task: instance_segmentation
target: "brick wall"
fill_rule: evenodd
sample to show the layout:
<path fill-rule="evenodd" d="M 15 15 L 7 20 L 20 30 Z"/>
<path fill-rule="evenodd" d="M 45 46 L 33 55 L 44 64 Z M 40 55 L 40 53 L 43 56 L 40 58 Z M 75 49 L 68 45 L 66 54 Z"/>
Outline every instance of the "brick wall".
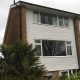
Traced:
<path fill-rule="evenodd" d="M 10 9 L 9 15 L 6 28 L 5 32 L 4 39 L 3 43 L 9 45 L 9 44 L 13 44 L 14 42 L 18 40 L 22 40 L 26 42 L 27 37 L 26 28 L 26 8 L 22 6 L 21 7 L 17 6 L 15 7 Z"/>
<path fill-rule="evenodd" d="M 79 23 L 78 18 L 74 18 L 74 25 L 75 37 L 77 50 L 78 62 L 80 67 L 80 36 L 79 27 Z"/>
<path fill-rule="evenodd" d="M 53 79 L 54 80 L 59 80 L 59 71 L 53 71 L 53 77 L 52 75 Z"/>

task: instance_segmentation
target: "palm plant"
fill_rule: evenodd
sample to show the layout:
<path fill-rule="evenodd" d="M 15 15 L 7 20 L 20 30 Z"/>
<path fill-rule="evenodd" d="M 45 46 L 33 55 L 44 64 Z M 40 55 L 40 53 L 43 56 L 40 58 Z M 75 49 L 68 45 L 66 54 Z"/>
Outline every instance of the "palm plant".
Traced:
<path fill-rule="evenodd" d="M 4 57 L 2 61 L 1 60 L 2 64 L 0 64 L 4 67 L 2 67 L 3 69 L 3 73 L 2 74 L 6 76 L 10 75 L 14 76 L 19 77 L 23 80 L 38 80 L 36 79 L 41 80 L 45 70 L 44 66 L 42 65 L 41 64 L 39 60 L 39 57 L 35 55 L 36 49 L 33 49 L 32 44 L 28 45 L 28 44 L 21 41 L 19 41 L 15 43 L 15 44 L 7 46 L 5 45 L 1 45 L 0 51 Z"/>

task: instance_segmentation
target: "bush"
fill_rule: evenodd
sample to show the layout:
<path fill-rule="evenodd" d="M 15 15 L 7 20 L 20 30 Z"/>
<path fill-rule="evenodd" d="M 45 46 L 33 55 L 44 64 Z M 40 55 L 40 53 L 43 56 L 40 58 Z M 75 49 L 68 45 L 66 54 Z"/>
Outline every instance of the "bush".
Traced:
<path fill-rule="evenodd" d="M 73 74 L 68 77 L 69 76 L 60 76 L 60 80 L 80 80 L 80 72 L 76 72 L 78 73 Z"/>

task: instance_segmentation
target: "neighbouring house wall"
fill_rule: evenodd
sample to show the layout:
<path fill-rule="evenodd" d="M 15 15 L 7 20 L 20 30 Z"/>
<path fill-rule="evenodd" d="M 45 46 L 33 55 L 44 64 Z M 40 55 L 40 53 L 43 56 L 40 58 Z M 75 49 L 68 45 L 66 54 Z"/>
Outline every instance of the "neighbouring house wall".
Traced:
<path fill-rule="evenodd" d="M 79 53 L 78 51 L 79 58 L 78 56 L 79 62 L 79 70 L 80 68 L 80 18 L 79 21 L 79 31 L 78 29 L 79 33 L 78 31 L 79 36 L 78 34 L 79 39 L 78 41 L 79 49 L 78 47 Z"/>
<path fill-rule="evenodd" d="M 41 56 L 40 59 L 43 65 L 44 63 L 45 65 L 47 69 L 47 70 L 52 71 L 60 70 L 71 69 L 78 69 L 77 54 L 76 48 L 75 37 L 74 33 L 73 20 L 72 18 L 69 19 L 70 23 L 70 24 L 69 28 L 60 28 L 59 26 L 55 27 L 50 25 L 38 24 L 34 24 L 33 21 L 33 14 L 32 10 L 27 10 L 27 14 L 26 16 L 27 22 L 26 20 L 27 34 L 27 39 L 28 43 L 32 43 L 34 46 L 34 40 L 37 39 L 53 40 L 58 40 L 67 41 L 71 41 L 72 43 L 72 54 L 74 55 L 70 56 L 44 56 L 46 57 Z"/>
<path fill-rule="evenodd" d="M 15 41 L 20 40 L 26 41 L 27 40 L 26 27 L 26 9 L 27 8 L 23 7 L 15 6 L 17 7 L 10 8 L 9 16 L 8 19 L 6 28 L 5 32 L 4 39 L 3 43 L 8 45 L 14 43 Z"/>
<path fill-rule="evenodd" d="M 75 17 L 74 20 L 74 25 L 75 33 L 76 43 L 77 51 L 78 55 L 77 53 L 78 56 L 78 60 L 79 66 L 80 69 L 80 19 L 79 19 Z"/>

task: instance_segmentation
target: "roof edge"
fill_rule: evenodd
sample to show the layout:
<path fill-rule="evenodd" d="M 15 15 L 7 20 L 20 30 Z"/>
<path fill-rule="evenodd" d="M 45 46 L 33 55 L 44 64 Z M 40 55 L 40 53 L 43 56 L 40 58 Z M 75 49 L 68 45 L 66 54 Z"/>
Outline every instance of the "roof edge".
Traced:
<path fill-rule="evenodd" d="M 58 9 L 45 6 L 32 3 L 29 2 L 19 1 L 17 2 L 16 3 L 11 5 L 11 7 L 17 6 L 23 4 L 27 4 L 36 6 L 49 9 L 57 11 L 66 13 L 74 15 L 78 17 L 79 16 L 80 18 L 80 14 L 72 12 L 70 12 L 63 10 Z"/>

